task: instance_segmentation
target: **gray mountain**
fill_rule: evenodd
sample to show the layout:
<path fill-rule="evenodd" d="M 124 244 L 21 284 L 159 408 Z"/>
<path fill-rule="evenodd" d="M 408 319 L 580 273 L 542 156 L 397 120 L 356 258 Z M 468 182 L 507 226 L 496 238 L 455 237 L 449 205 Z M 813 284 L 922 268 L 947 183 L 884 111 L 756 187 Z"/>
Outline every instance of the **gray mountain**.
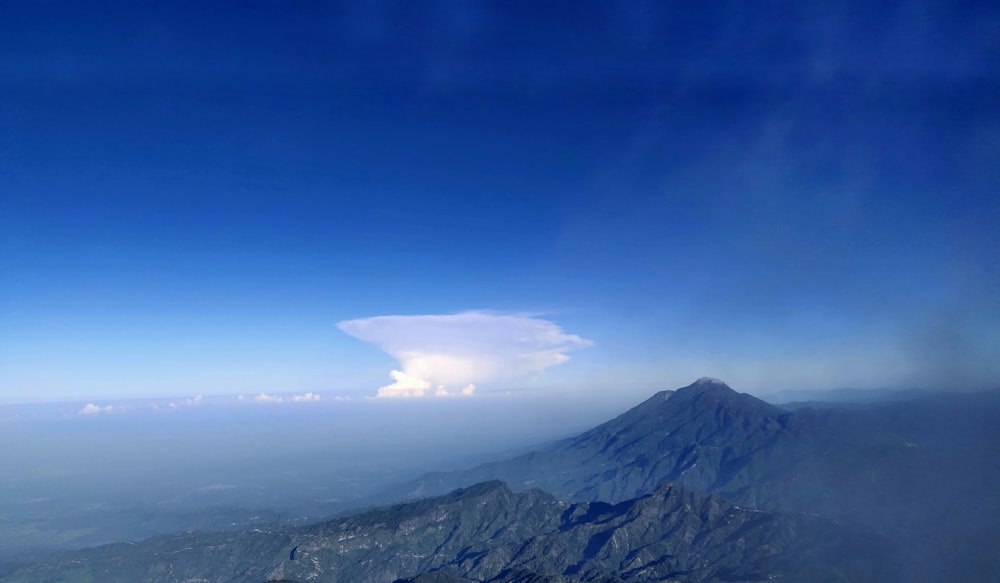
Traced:
<path fill-rule="evenodd" d="M 463 471 L 429 474 L 385 494 L 395 499 L 431 495 L 476 482 L 499 478 L 516 489 L 539 488 L 565 500 L 618 502 L 647 494 L 666 481 L 692 490 L 720 495 L 741 506 L 764 511 L 816 514 L 845 524 L 886 533 L 907 549 L 922 576 L 957 580 L 956 573 L 967 573 L 970 581 L 985 573 L 1000 572 L 1000 559 L 986 549 L 1000 546 L 1000 391 L 975 394 L 913 393 L 914 399 L 847 407 L 806 407 L 787 410 L 733 390 L 720 381 L 706 378 L 675 391 L 662 391 L 627 412 L 580 435 L 523 455 Z"/>
<path fill-rule="evenodd" d="M 788 412 L 748 395 L 737 393 L 723 383 L 710 379 L 702 379 L 690 386 L 676 391 L 663 391 L 614 419 L 576 437 L 558 442 L 546 448 L 508 460 L 486 464 L 464 471 L 433 473 L 393 491 L 391 497 L 415 497 L 438 494 L 469 483 L 498 478 L 521 488 L 536 487 L 567 499 L 618 502 L 648 493 L 664 481 L 672 481 L 699 490 L 716 492 L 738 499 L 746 484 L 754 481 L 746 462 L 751 454 L 760 452 L 785 433 Z M 741 500 L 746 503 L 756 507 L 756 500 Z"/>
<path fill-rule="evenodd" d="M 319 582 L 387 582 L 407 577 L 423 583 L 465 581 L 521 582 L 592 581 L 763 581 L 777 578 L 796 581 L 895 581 L 900 568 L 885 537 L 851 531 L 818 517 L 766 513 L 739 508 L 721 497 L 697 493 L 666 483 L 649 495 L 614 505 L 603 503 L 568 504 L 536 490 L 515 494 L 502 482 L 487 482 L 443 496 L 369 511 L 355 516 L 296 529 L 268 532 L 257 530 L 240 533 L 189 533 L 66 553 L 52 563 L 28 566 L 1 579 L 7 582 L 89 581 L 212 582 L 314 581 Z"/>
<path fill-rule="evenodd" d="M 716 379 L 703 379 L 677 391 L 662 391 L 625 413 L 578 436 L 517 457 L 461 471 L 430 473 L 385 495 L 396 499 L 434 495 L 478 481 L 500 479 L 519 489 L 538 488 L 567 500 L 616 502 L 645 495 L 667 480 L 693 490 L 722 495 L 738 504 L 759 510 L 805 512 L 871 527 L 909 529 L 916 518 L 910 515 L 915 502 L 940 502 L 941 494 L 982 494 L 981 501 L 999 509 L 1000 480 L 1000 430 L 1000 394 L 919 399 L 915 401 L 873 404 L 863 409 L 805 408 L 789 411 L 736 391 Z"/>

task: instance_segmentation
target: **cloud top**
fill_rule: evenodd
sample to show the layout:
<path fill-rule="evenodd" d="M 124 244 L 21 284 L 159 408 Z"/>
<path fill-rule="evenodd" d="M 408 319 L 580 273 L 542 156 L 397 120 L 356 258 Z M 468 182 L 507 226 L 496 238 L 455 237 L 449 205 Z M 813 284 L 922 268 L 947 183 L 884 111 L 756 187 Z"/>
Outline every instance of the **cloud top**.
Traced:
<path fill-rule="evenodd" d="M 558 325 L 550 321 L 528 316 L 471 311 L 444 315 L 382 316 L 344 321 L 338 324 L 339 329 L 357 339 L 373 344 L 399 361 L 400 369 L 389 371 L 394 383 L 378 389 L 378 397 L 406 397 L 472 395 L 478 383 L 532 378 L 551 366 L 561 364 L 569 360 L 566 352 L 590 346 L 592 342 L 579 336 L 564 333 Z"/>

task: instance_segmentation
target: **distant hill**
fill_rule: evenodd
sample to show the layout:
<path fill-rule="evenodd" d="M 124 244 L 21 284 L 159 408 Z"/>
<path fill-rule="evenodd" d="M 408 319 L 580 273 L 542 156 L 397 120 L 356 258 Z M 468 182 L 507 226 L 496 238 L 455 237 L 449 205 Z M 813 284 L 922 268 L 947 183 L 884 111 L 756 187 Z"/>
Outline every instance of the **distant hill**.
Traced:
<path fill-rule="evenodd" d="M 408 578 L 425 583 L 469 580 L 502 582 L 553 581 L 764 581 L 778 578 L 797 581 L 893 581 L 900 568 L 885 537 L 853 531 L 813 516 L 772 514 L 741 509 L 722 498 L 693 492 L 667 483 L 647 496 L 615 505 L 600 503 L 567 504 L 536 490 L 515 494 L 502 482 L 487 482 L 440 497 L 373 510 L 352 517 L 305 527 L 267 533 L 258 529 L 241 533 L 189 533 L 66 553 L 52 563 L 29 566 L 0 579 L 6 582 L 82 581 L 123 582 L 146 581 L 261 582 L 265 581 L 382 582 Z"/>

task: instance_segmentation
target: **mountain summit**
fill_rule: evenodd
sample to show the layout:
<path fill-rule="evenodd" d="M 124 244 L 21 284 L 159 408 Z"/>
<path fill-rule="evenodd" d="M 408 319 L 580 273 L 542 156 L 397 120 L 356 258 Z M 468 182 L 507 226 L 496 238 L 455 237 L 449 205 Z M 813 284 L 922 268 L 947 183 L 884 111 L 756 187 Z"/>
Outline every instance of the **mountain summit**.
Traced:
<path fill-rule="evenodd" d="M 702 377 L 690 385 L 673 391 L 662 391 L 613 420 L 599 426 L 592 431 L 598 433 L 605 433 L 626 425 L 638 424 L 653 432 L 657 431 L 656 424 L 661 422 L 676 425 L 678 417 L 690 420 L 705 415 L 722 414 L 730 420 L 746 418 L 778 417 L 787 412 L 779 408 L 747 394 L 737 392 L 722 381 L 711 377 Z"/>

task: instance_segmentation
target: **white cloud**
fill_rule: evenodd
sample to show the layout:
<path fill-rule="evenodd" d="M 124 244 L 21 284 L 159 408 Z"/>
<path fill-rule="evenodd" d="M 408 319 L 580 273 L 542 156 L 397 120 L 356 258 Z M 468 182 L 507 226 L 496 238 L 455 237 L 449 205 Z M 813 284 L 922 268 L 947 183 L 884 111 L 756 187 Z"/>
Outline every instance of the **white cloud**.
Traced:
<path fill-rule="evenodd" d="M 290 399 L 294 402 L 301 402 L 320 401 L 321 399 L 321 395 L 310 392 L 308 392 L 300 395 L 293 395 Z"/>
<path fill-rule="evenodd" d="M 78 413 L 81 415 L 95 415 L 104 412 L 110 412 L 113 406 L 109 405 L 102 407 L 92 403 L 87 403 Z"/>
<path fill-rule="evenodd" d="M 202 394 L 198 394 L 191 398 L 188 398 L 182 403 L 186 406 L 194 406 L 200 404 L 203 398 Z"/>
<path fill-rule="evenodd" d="M 262 392 L 252 398 L 254 402 L 263 403 L 282 403 L 286 401 L 295 402 L 316 402 L 321 401 L 322 397 L 319 393 L 307 392 L 302 394 L 286 395 L 276 395 Z M 237 397 L 240 401 L 248 398 L 243 395 Z M 342 400 L 338 397 L 335 397 L 335 400 Z"/>
<path fill-rule="evenodd" d="M 350 336 L 375 345 L 399 361 L 401 370 L 391 370 L 390 375 L 394 382 L 378 390 L 378 397 L 421 397 L 426 395 L 449 396 L 453 394 L 472 395 L 476 388 L 475 383 L 528 379 L 537 375 L 548 367 L 564 363 L 569 359 L 565 352 L 590 346 L 592 342 L 579 336 L 564 333 L 558 325 L 550 321 L 529 316 L 497 314 L 473 311 L 444 315 L 383 316 L 339 322 L 338 327 Z M 455 394 L 447 388 L 455 386 L 464 387 Z"/>
<path fill-rule="evenodd" d="M 378 392 L 378 396 L 412 397 L 422 397 L 431 387 L 431 383 L 427 381 L 398 370 L 391 370 L 390 375 L 395 382 L 390 385 L 380 388 Z"/>
<path fill-rule="evenodd" d="M 263 392 L 254 397 L 254 402 L 269 403 L 280 403 L 283 401 L 283 397 L 275 395 L 269 395 Z"/>

